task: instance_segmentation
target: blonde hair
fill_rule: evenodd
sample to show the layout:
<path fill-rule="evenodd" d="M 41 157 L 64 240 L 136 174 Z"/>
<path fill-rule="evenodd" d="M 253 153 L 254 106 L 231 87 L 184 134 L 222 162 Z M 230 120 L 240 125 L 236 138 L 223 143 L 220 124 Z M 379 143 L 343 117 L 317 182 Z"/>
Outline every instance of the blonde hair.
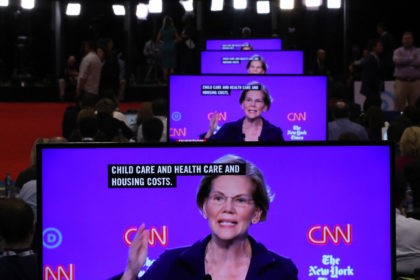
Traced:
<path fill-rule="evenodd" d="M 137 125 L 139 125 L 143 123 L 144 121 L 149 119 L 153 117 L 153 109 L 152 102 L 148 102 L 148 101 L 146 102 L 142 102 L 139 107 L 137 114 Z"/>
<path fill-rule="evenodd" d="M 173 20 L 170 16 L 166 16 L 163 18 L 163 22 L 162 24 L 163 28 L 168 28 L 174 26 Z"/>
<path fill-rule="evenodd" d="M 37 138 L 33 143 L 31 148 L 30 157 L 30 164 L 32 165 L 36 165 L 37 163 L 37 146 L 38 144 L 57 143 L 62 143 L 67 142 L 67 139 L 63 137 L 55 137 L 51 138 Z"/>
<path fill-rule="evenodd" d="M 412 126 L 405 129 L 401 137 L 399 145 L 400 147 L 401 155 L 419 158 L 420 156 L 420 127 Z"/>
<path fill-rule="evenodd" d="M 33 143 L 30 154 L 30 164 L 32 165 L 36 165 L 37 161 L 37 144 L 41 144 L 48 143 L 49 138 L 37 138 Z"/>

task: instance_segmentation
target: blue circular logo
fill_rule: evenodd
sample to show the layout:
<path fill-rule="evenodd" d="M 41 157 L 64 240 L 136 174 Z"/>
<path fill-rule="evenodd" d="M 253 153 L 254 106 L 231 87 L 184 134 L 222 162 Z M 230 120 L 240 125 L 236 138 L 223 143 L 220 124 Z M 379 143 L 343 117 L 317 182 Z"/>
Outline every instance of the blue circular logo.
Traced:
<path fill-rule="evenodd" d="M 381 95 L 382 103 L 381 109 L 384 111 L 392 110 L 394 106 L 395 102 L 395 97 L 392 93 L 388 91 L 383 91 Z"/>
<path fill-rule="evenodd" d="M 172 118 L 172 120 L 176 121 L 180 121 L 182 118 L 182 114 L 179 112 L 173 112 L 171 116 Z"/>
<path fill-rule="evenodd" d="M 43 246 L 49 249 L 54 249 L 60 246 L 62 242 L 63 238 L 61 233 L 58 229 L 54 228 L 45 228 L 43 232 Z"/>

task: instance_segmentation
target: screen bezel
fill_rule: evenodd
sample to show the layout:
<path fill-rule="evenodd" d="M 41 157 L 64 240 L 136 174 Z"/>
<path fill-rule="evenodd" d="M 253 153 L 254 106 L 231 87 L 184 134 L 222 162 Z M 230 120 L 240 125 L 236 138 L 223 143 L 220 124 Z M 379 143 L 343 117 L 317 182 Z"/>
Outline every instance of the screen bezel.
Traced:
<path fill-rule="evenodd" d="M 280 74 L 282 73 L 276 73 L 262 74 L 265 75 L 299 75 L 304 76 L 304 71 L 303 67 L 304 63 L 304 56 L 303 51 L 299 50 L 251 50 L 253 51 L 248 51 L 244 53 L 249 55 L 246 56 L 252 55 L 250 54 L 259 55 L 263 57 L 264 57 L 264 54 L 272 53 L 270 54 L 279 53 L 287 53 L 285 52 L 294 53 L 301 53 L 302 57 L 302 61 L 303 65 L 301 66 L 302 68 L 302 72 L 301 74 L 295 73 L 294 74 L 286 73 Z M 203 62 L 202 64 L 204 52 L 205 53 L 224 53 L 228 54 L 229 53 L 242 52 L 238 50 L 205 50 L 201 52 L 200 57 L 200 72 L 204 75 L 212 75 L 210 74 L 219 75 L 215 73 L 203 73 Z M 226 73 L 227 74 L 240 75 L 245 74 L 247 73 Z M 225 73 L 221 73 L 221 74 L 225 74 Z"/>
<path fill-rule="evenodd" d="M 205 50 L 225 50 L 223 49 L 210 49 L 207 47 L 209 41 L 233 41 L 231 42 L 240 41 L 259 40 L 279 40 L 280 42 L 280 48 L 278 49 L 272 49 L 275 50 L 283 50 L 283 41 L 281 38 L 277 37 L 263 37 L 243 38 L 237 38 L 223 37 L 219 37 L 217 38 L 210 38 L 205 41 Z M 254 49 L 252 50 L 257 51 L 262 50 L 260 49 Z M 247 50 L 242 50 L 245 51 Z"/>
<path fill-rule="evenodd" d="M 265 74 L 261 75 L 252 75 L 258 77 L 262 76 L 262 77 L 266 76 L 270 77 L 326 77 L 326 83 L 325 114 L 324 118 L 325 124 L 325 140 L 328 140 L 328 119 L 329 109 L 328 104 L 329 102 L 328 97 L 330 95 L 327 76 L 321 75 L 312 75 L 306 74 L 302 75 L 298 74 Z M 191 76 L 199 76 L 203 77 L 212 76 L 249 76 L 249 74 L 199 74 L 190 74 L 186 75 L 176 74 L 171 74 L 169 78 L 168 90 L 169 92 L 168 105 L 167 132 L 167 136 L 168 142 L 171 142 L 170 133 L 171 113 L 171 105 L 172 107 L 171 100 L 172 100 L 171 93 L 171 77 L 175 77 L 180 76 L 180 77 Z M 307 140 L 305 141 L 283 141 L 286 142 L 317 142 L 323 140 Z M 229 142 L 224 142 L 227 143 Z"/>
<path fill-rule="evenodd" d="M 390 214 L 391 222 L 390 234 L 391 242 L 390 246 L 391 266 L 391 279 L 394 279 L 396 274 L 396 238 L 395 203 L 394 199 L 396 194 L 396 187 L 394 169 L 395 148 L 393 144 L 389 142 L 381 142 L 377 141 L 365 142 L 340 142 L 336 141 L 332 142 L 322 141 L 308 141 L 306 142 L 286 142 L 278 144 L 261 144 L 253 142 L 241 143 L 227 143 L 223 144 L 217 143 L 190 143 L 186 142 L 176 143 L 151 143 L 147 144 L 133 143 L 63 143 L 41 144 L 37 144 L 37 162 L 38 166 L 37 171 L 37 212 L 38 220 L 36 225 L 36 229 L 40 235 L 36 242 L 39 272 L 39 279 L 43 279 L 43 240 L 42 231 L 43 227 L 42 220 L 43 216 L 42 197 L 42 155 L 44 150 L 51 149 L 78 149 L 83 148 L 87 149 L 114 148 L 124 148 L 128 149 L 133 148 L 171 148 L 175 149 L 180 148 L 201 148 L 206 147 L 210 148 L 225 147 L 269 147 L 338 147 L 343 146 L 352 147 L 363 146 L 367 147 L 372 146 L 374 147 L 381 146 L 387 147 L 390 155 L 390 206 Z M 366 198 L 367 202 L 374 198 Z M 364 164 L 362 158 L 360 164 Z M 364 206 L 355 206 L 359 208 Z"/>

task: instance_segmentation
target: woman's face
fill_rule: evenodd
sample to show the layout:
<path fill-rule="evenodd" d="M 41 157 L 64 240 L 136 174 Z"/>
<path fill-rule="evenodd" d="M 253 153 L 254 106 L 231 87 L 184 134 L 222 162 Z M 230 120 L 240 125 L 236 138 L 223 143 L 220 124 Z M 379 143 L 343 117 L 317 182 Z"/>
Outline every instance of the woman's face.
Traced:
<path fill-rule="evenodd" d="M 211 186 L 211 190 L 209 196 L 205 201 L 203 208 L 203 212 L 209 223 L 213 235 L 222 240 L 231 241 L 237 238 L 241 238 L 246 236 L 251 222 L 258 222 L 261 216 L 261 210 L 256 207 L 252 197 L 253 189 L 253 185 L 250 179 L 244 175 L 223 175 L 214 179 Z"/>
<path fill-rule="evenodd" d="M 246 118 L 251 119 L 259 118 L 263 112 L 267 111 L 267 107 L 265 103 L 264 102 L 264 93 L 260 90 L 251 90 L 246 93 L 246 94 L 245 98 L 241 104 L 245 114 Z"/>
<path fill-rule="evenodd" d="M 265 72 L 263 68 L 263 62 L 259 60 L 252 60 L 248 68 L 248 73 L 251 74 L 265 74 Z"/>

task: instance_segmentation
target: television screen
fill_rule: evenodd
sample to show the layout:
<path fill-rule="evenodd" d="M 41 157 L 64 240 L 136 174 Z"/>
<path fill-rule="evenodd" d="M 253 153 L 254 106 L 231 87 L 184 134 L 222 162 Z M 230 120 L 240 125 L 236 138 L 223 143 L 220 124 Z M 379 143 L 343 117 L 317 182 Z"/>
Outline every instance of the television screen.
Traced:
<path fill-rule="evenodd" d="M 282 46 L 280 38 L 251 39 L 210 39 L 206 41 L 206 50 L 281 50 Z"/>
<path fill-rule="evenodd" d="M 170 110 L 169 132 L 171 141 L 182 141 L 199 140 L 209 128 L 209 123 L 214 114 L 217 114 L 219 128 L 228 122 L 236 121 L 245 116 L 239 100 L 243 90 L 263 86 L 271 96 L 271 105 L 268 111 L 262 113 L 262 117 L 283 130 L 283 138 L 287 141 L 320 140 L 325 140 L 327 133 L 327 115 L 326 111 L 327 103 L 327 97 L 326 76 L 287 76 L 265 75 L 201 75 L 179 76 L 175 75 L 170 77 Z"/>
<path fill-rule="evenodd" d="M 203 51 L 201 54 L 201 73 L 206 74 L 245 74 L 249 73 L 260 74 L 303 74 L 303 51 L 252 51 L 248 52 L 238 51 Z M 264 71 L 264 73 L 257 72 L 259 71 Z"/>
<path fill-rule="evenodd" d="M 235 177 L 245 173 L 242 164 L 215 165 L 215 160 L 227 155 L 239 156 L 258 167 L 271 191 L 271 200 L 266 221 L 250 225 L 249 234 L 272 251 L 293 261 L 299 271 L 299 280 L 350 279 L 391 280 L 393 253 L 393 222 L 390 194 L 390 158 L 392 152 L 389 145 L 349 145 L 341 146 L 324 143 L 297 143 L 280 146 L 208 146 L 177 143 L 161 147 L 154 146 L 65 144 L 61 145 L 40 145 L 39 150 L 39 194 L 42 200 L 42 207 L 38 207 L 42 225 L 43 239 L 42 262 L 44 275 L 42 279 L 108 279 L 123 272 L 126 265 L 129 246 L 141 222 L 150 230 L 148 259 L 140 274 L 165 250 L 190 245 L 208 235 L 211 229 L 196 205 L 197 189 L 203 176 L 229 174 Z"/>

